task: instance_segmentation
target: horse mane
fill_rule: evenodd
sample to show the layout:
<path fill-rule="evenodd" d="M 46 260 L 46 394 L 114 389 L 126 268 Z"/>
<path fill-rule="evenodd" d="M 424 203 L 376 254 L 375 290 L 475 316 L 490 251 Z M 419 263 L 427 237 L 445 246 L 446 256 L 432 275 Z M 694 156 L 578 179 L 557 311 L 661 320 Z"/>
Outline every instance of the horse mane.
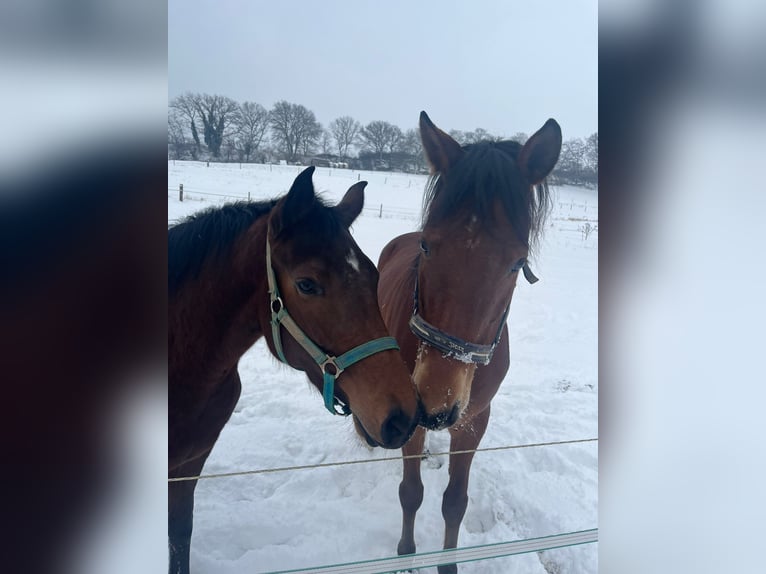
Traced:
<path fill-rule="evenodd" d="M 546 218 L 552 207 L 552 199 L 546 180 L 529 189 L 519 169 L 516 161 L 522 145 L 515 141 L 506 140 L 497 142 L 485 141 L 462 146 L 465 155 L 450 169 L 448 174 L 437 173 L 430 177 L 426 187 L 423 206 L 423 225 L 436 224 L 444 220 L 467 202 L 471 202 L 471 212 L 477 216 L 482 224 L 492 230 L 496 221 L 493 211 L 494 200 L 499 197 L 507 216 L 520 241 L 532 248 L 536 247 L 540 239 Z"/>
<path fill-rule="evenodd" d="M 210 208 L 191 215 L 168 229 L 168 295 L 173 296 L 188 279 L 198 276 L 204 264 L 209 261 L 218 260 L 230 250 L 236 239 L 252 225 L 258 218 L 271 212 L 281 198 L 260 202 L 241 201 Z M 340 230 L 345 228 L 335 211 L 329 207 L 321 197 L 315 196 L 311 205 L 301 216 L 300 225 L 292 226 L 288 232 L 295 252 L 308 256 L 325 252 Z"/>
<path fill-rule="evenodd" d="M 197 277 L 204 263 L 210 259 L 217 258 L 228 252 L 236 239 L 260 217 L 269 213 L 278 201 L 277 199 L 261 202 L 252 202 L 242 201 L 209 208 L 205 210 L 191 215 L 168 229 L 168 292 L 171 297 L 187 280 Z"/>

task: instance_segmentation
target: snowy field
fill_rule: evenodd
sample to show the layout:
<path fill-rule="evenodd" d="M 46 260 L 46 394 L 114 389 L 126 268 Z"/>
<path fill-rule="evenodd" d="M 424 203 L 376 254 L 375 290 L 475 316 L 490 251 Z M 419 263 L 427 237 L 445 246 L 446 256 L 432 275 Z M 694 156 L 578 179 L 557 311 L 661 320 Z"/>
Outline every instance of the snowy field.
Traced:
<path fill-rule="evenodd" d="M 401 476 L 401 461 L 386 462 L 204 480 L 197 485 L 191 560 L 192 573 L 203 574 L 256 573 L 395 556 L 401 527 L 398 487 Z M 598 192 L 577 188 L 554 188 L 556 202 L 540 251 L 530 264 L 541 281 L 533 286 L 519 279 L 509 319 L 511 358 L 509 373 L 492 404 L 492 416 L 481 447 L 598 437 L 597 324 L 597 229 L 585 236 L 584 226 L 598 226 Z M 239 366 L 243 385 L 242 397 L 206 464 L 203 474 L 370 458 L 385 459 L 401 455 L 401 451 L 370 450 L 357 439 L 350 418 L 333 417 L 324 409 L 319 393 L 309 385 L 304 375 L 278 363 L 260 340 L 242 359 Z M 597 528 L 598 442 L 476 454 L 471 472 L 468 508 L 461 528 L 459 546 L 485 544 Z M 358 244 L 374 262 L 390 238 L 418 228 L 425 176 L 319 168 L 314 173 L 315 188 L 334 204 L 357 179 L 368 180 L 365 209 L 351 230 Z M 302 167 L 220 163 L 168 162 L 168 214 L 169 224 L 195 211 L 239 198 L 266 199 L 284 194 Z M 460 573 L 584 574 L 597 572 L 597 543 L 459 565 Z M 423 463 L 424 501 L 417 516 L 415 533 L 418 552 L 442 549 L 441 497 L 448 480 L 446 458 L 433 457 Z M 434 453 L 449 449 L 448 432 L 429 432 L 426 445 Z M 184 184 L 184 202 L 178 201 L 178 184 Z M 421 574 L 436 572 L 436 568 L 419 570 Z"/>

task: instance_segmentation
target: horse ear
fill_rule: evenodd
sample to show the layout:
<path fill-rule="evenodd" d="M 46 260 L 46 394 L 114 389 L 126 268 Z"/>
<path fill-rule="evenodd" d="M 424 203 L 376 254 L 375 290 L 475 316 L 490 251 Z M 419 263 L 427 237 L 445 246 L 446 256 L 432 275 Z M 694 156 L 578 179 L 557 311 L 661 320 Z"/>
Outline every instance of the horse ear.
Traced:
<path fill-rule="evenodd" d="M 435 126 L 428 116 L 425 111 L 421 111 L 419 123 L 421 138 L 427 161 L 430 164 L 432 173 L 440 172 L 445 173 L 461 158 L 464 153 L 459 143 L 443 131 Z"/>
<path fill-rule="evenodd" d="M 275 236 L 300 221 L 310 210 L 316 199 L 312 179 L 312 175 L 315 169 L 313 165 L 304 170 L 296 177 L 288 193 L 277 205 L 274 209 L 270 220 L 272 231 Z"/>
<path fill-rule="evenodd" d="M 518 164 L 524 176 L 530 184 L 535 185 L 540 182 L 551 172 L 559 158 L 562 142 L 562 135 L 560 125 L 553 119 L 548 119 L 541 129 L 531 136 L 524 145 L 518 156 Z"/>
<path fill-rule="evenodd" d="M 346 227 L 349 227 L 361 212 L 364 204 L 364 190 L 368 182 L 364 181 L 359 181 L 348 189 L 340 203 L 332 209 L 334 210 Z"/>

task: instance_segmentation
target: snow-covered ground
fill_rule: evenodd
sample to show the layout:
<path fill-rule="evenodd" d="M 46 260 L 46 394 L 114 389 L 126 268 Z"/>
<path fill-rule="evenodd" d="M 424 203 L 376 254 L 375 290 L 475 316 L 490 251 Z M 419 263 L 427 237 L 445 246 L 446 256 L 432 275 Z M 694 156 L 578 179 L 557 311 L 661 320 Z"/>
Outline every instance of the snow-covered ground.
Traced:
<path fill-rule="evenodd" d="M 214 574 L 272 571 L 394 556 L 402 524 L 398 496 L 402 462 L 393 461 L 199 481 L 196 492 L 191 562 L 192 572 Z M 597 406 L 597 230 L 585 237 L 582 227 L 598 225 L 598 192 L 570 187 L 554 188 L 556 203 L 542 247 L 531 265 L 541 281 L 533 286 L 519 280 L 510 313 L 511 369 L 493 402 L 490 424 L 480 447 L 598 437 Z M 244 392 L 204 469 L 203 474 L 369 458 L 383 459 L 401 455 L 401 451 L 370 450 L 357 439 L 350 419 L 332 416 L 323 408 L 320 394 L 307 383 L 304 375 L 279 364 L 260 340 L 239 363 Z M 476 454 L 471 473 L 468 508 L 460 532 L 460 546 L 485 544 L 597 528 L 597 442 Z M 319 168 L 314 175 L 314 186 L 334 203 L 359 178 L 368 181 L 365 210 L 352 228 L 355 239 L 374 262 L 389 239 L 418 227 L 425 176 Z M 168 223 L 201 209 L 238 198 L 266 199 L 284 194 L 301 168 L 292 166 L 168 162 Z M 460 573 L 594 574 L 597 570 L 597 543 L 460 565 Z M 418 553 L 442 548 L 441 495 L 448 481 L 446 459 L 436 457 L 423 463 L 424 501 L 416 520 Z M 433 453 L 449 449 L 447 431 L 428 434 L 427 445 Z M 177 189 L 184 184 L 184 202 L 179 202 Z"/>

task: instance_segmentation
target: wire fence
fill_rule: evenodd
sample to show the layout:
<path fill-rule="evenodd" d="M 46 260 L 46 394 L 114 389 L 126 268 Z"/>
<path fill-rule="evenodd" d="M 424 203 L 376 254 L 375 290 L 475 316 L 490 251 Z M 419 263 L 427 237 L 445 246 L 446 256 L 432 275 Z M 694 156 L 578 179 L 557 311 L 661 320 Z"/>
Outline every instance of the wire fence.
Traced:
<path fill-rule="evenodd" d="M 432 453 L 424 453 L 413 455 L 406 455 L 394 457 L 354 460 L 291 466 L 249 470 L 191 476 L 169 478 L 167 482 L 177 482 L 195 480 L 231 477 L 272 473 L 330 467 L 393 461 L 440 456 L 464 454 L 472 454 L 480 452 L 491 452 L 548 446 L 595 442 L 599 439 L 595 438 L 580 439 L 511 445 L 463 450 Z"/>
<path fill-rule="evenodd" d="M 598 217 L 597 208 L 587 203 L 569 202 L 563 203 L 559 202 L 559 209 L 553 213 L 550 219 L 553 221 L 574 223 L 580 226 L 564 230 L 588 234 L 592 232 L 598 232 Z M 405 207 L 379 204 L 365 206 L 362 211 L 364 215 L 381 218 L 391 218 L 406 219 L 416 221 L 421 218 L 421 210 Z M 168 193 L 177 193 L 185 200 L 195 200 L 195 196 L 206 196 L 222 198 L 233 201 L 251 201 L 251 194 L 244 195 L 240 194 L 226 194 L 197 189 L 189 189 L 180 185 L 181 189 L 168 187 Z M 179 219 L 168 220 L 169 226 L 178 223 Z M 579 212 L 572 215 L 573 208 L 578 208 Z M 583 226 L 590 226 L 586 231 Z"/>
<path fill-rule="evenodd" d="M 556 534 L 547 536 L 473 546 L 367 560 L 325 565 L 299 569 L 271 571 L 266 574 L 382 574 L 443 565 L 486 560 L 521 554 L 594 543 L 598 541 L 598 529 L 593 529 Z M 167 482 L 172 482 L 233 477 L 351 465 L 384 462 L 458 454 L 471 454 L 481 452 L 493 452 L 517 449 L 597 442 L 599 437 L 592 438 L 543 442 L 432 453 L 428 452 L 422 454 L 383 458 L 354 460 L 249 470 L 232 472 L 169 478 Z"/>

